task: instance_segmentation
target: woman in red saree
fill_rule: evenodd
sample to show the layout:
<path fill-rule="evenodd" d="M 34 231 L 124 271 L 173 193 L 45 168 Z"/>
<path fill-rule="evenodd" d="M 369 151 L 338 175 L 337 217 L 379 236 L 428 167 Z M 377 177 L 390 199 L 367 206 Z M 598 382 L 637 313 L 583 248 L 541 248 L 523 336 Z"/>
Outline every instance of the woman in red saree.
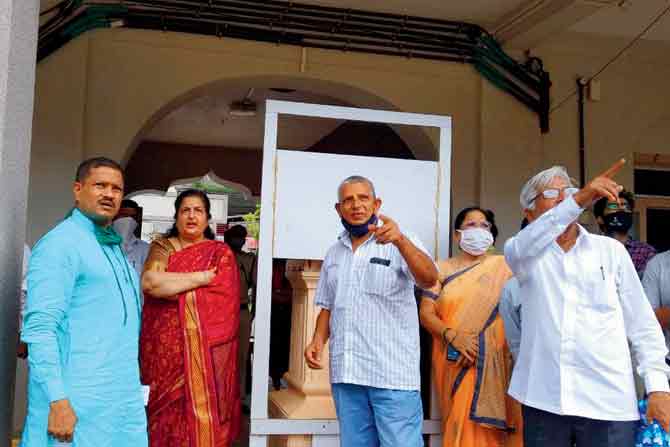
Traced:
<path fill-rule="evenodd" d="M 239 312 L 239 275 L 234 254 L 226 244 L 214 240 L 208 221 L 210 217 L 210 201 L 202 191 L 186 190 L 178 196 L 175 203 L 175 224 L 166 237 L 155 240 L 152 244 L 142 278 L 142 284 L 145 295 L 140 342 L 140 362 L 142 383 L 151 387 L 147 409 L 149 436 L 149 445 L 153 447 L 229 447 L 239 434 L 240 416 L 240 402 L 237 367 Z"/>

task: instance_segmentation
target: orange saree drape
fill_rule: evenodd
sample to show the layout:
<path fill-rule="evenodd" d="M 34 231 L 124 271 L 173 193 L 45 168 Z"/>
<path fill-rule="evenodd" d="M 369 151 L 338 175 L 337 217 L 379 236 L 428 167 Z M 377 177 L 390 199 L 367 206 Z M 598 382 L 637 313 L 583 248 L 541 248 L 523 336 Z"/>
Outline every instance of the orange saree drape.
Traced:
<path fill-rule="evenodd" d="M 506 345 L 503 322 L 496 310 L 503 284 L 512 276 L 502 256 L 491 256 L 479 264 L 443 279 L 443 288 L 435 303 L 438 316 L 451 328 L 479 335 L 479 354 L 474 365 L 467 367 L 460 367 L 457 362 L 448 360 L 445 346 L 441 338 L 435 338 L 433 345 L 433 363 L 434 377 L 441 405 L 443 419 L 444 447 L 475 447 L 522 446 L 522 426 L 520 405 L 506 394 L 511 372 L 511 355 Z"/>
<path fill-rule="evenodd" d="M 228 246 L 219 241 L 206 241 L 175 252 L 169 241 L 162 239 L 154 242 L 169 255 L 167 266 L 167 272 L 187 272 L 202 271 L 216 267 L 216 277 L 209 285 L 181 294 L 173 300 L 145 296 L 140 341 L 140 364 L 143 383 L 150 386 L 149 404 L 147 408 L 150 447 L 229 447 L 239 434 L 241 412 L 237 366 L 238 335 L 240 302 L 239 297 L 239 275 L 234 255 Z"/>

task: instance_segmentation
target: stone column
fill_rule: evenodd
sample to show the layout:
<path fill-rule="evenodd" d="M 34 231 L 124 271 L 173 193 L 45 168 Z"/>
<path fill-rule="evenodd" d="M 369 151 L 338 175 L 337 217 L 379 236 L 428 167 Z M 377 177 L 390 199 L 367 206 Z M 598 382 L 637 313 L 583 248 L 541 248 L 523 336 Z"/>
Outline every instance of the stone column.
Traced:
<path fill-rule="evenodd" d="M 271 418 L 304 419 L 336 419 L 336 413 L 330 390 L 328 362 L 328 348 L 326 347 L 323 357 L 325 368 L 321 370 L 311 370 L 304 360 L 303 354 L 313 335 L 318 312 L 314 305 L 314 301 L 321 263 L 320 261 L 289 261 L 287 265 L 287 274 L 293 288 L 291 344 L 289 370 L 284 377 L 288 384 L 288 389 L 271 392 L 269 398 L 269 413 Z M 311 436 L 297 435 L 272 437 L 270 447 L 308 447 L 312 445 Z"/>
<path fill-rule="evenodd" d="M 26 222 L 26 212 L 33 111 L 39 0 L 0 0 L 0 201 L 2 208 L 0 215 L 0 360 L 0 441 L 1 445 L 10 445 L 15 372 L 19 296 L 23 250 Z"/>

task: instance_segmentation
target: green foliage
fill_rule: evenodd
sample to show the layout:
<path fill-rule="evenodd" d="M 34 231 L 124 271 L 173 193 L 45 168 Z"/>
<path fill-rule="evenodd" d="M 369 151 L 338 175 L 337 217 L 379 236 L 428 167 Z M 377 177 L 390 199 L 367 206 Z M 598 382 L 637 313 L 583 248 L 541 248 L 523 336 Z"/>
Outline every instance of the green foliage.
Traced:
<path fill-rule="evenodd" d="M 222 185 L 215 184 L 210 182 L 206 182 L 199 180 L 191 184 L 192 188 L 197 189 L 203 191 L 207 193 L 216 194 L 230 194 L 236 191 L 232 188 Z"/>
<path fill-rule="evenodd" d="M 244 221 L 245 221 L 248 233 L 251 236 L 258 241 L 259 236 L 260 224 L 260 204 L 256 204 L 256 210 L 243 216 Z"/>

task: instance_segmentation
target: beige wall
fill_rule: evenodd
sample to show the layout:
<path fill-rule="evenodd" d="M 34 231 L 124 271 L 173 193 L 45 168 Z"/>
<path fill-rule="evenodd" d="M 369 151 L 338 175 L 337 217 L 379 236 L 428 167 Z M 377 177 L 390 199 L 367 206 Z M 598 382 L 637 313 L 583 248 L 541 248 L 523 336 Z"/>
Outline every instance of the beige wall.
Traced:
<path fill-rule="evenodd" d="M 578 170 L 576 98 L 572 99 L 551 115 L 551 133 L 540 135 L 537 116 L 479 76 L 469 65 L 310 49 L 305 51 L 304 66 L 301 48 L 178 34 L 115 29 L 92 32 L 61 49 L 39 65 L 29 207 L 29 242 L 33 242 L 63 214 L 70 203 L 70 184 L 75 164 L 84 156 L 104 154 L 125 162 L 145 129 L 177 105 L 216 83 L 255 83 L 266 87 L 280 84 L 327 94 L 359 106 L 389 108 L 411 112 L 443 114 L 453 116 L 453 186 L 454 210 L 478 202 L 497 211 L 503 238 L 516 231 L 520 217 L 517 196 L 523 180 L 540 168 L 556 163 L 565 164 L 576 177 Z M 602 77 L 602 102 L 587 102 L 587 175 L 591 175 L 621 154 L 632 160 L 632 151 L 665 152 L 670 121 L 666 83 L 670 67 L 664 56 L 669 46 L 641 43 L 630 56 L 615 63 Z M 574 90 L 576 75 L 590 75 L 625 43 L 618 40 L 567 36 L 534 49 L 552 75 L 552 98 L 559 99 Z M 628 186 L 632 184 L 632 171 L 629 167 L 621 177 Z M 419 153 L 418 158 L 431 159 L 435 154 Z M 436 133 L 430 131 L 428 137 L 436 142 Z"/>
<path fill-rule="evenodd" d="M 632 161 L 633 152 L 670 153 L 670 103 L 670 62 L 667 57 L 670 45 L 659 42 L 641 41 L 615 62 L 600 76 L 602 97 L 599 102 L 586 102 L 586 169 L 587 177 L 594 175 L 606 168 L 618 157 L 622 156 L 631 161 L 622 174 L 621 179 L 627 187 L 632 187 L 633 174 Z M 542 56 L 554 82 L 552 97 L 558 101 L 576 89 L 575 81 L 578 75 L 588 77 L 594 74 L 622 48 L 629 43 L 629 39 L 591 37 L 587 45 L 576 35 L 568 35 L 533 50 Z M 577 144 L 578 133 L 576 97 L 551 114 L 552 132 L 543 139 L 543 158 L 545 163 L 558 162 L 566 163 L 576 176 L 578 159 Z"/>
<path fill-rule="evenodd" d="M 59 51 L 40 64 L 32 170 L 33 174 L 29 218 L 29 238 L 32 243 L 53 224 L 70 202 L 69 189 L 75 162 L 83 157 L 103 154 L 125 161 L 141 130 L 167 112 L 166 105 L 176 105 L 196 94 L 193 90 L 219 82 L 255 82 L 271 86 L 273 82 L 328 94 L 361 106 L 450 115 L 454 117 L 454 195 L 456 208 L 478 201 L 480 184 L 478 166 L 480 155 L 480 97 L 482 93 L 482 81 L 470 66 L 368 55 L 314 50 L 307 51 L 305 69 L 301 72 L 301 48 L 176 34 L 120 30 L 106 30 L 92 33 Z M 534 118 L 519 105 L 511 101 L 513 112 L 534 123 Z M 435 154 L 421 153 L 418 158 L 431 159 Z M 429 132 L 429 138 L 436 142 L 436 132 Z M 56 156 L 59 161 L 55 170 L 52 162 Z M 48 166 L 51 170 L 47 178 L 43 174 Z"/>
<path fill-rule="evenodd" d="M 326 94 L 360 106 L 453 116 L 453 210 L 476 203 L 495 209 L 502 230 L 501 241 L 517 230 L 520 218 L 518 192 L 525 179 L 539 169 L 557 163 L 566 165 L 575 177 L 578 173 L 576 98 L 571 100 L 551 115 L 551 133 L 541 136 L 536 115 L 477 75 L 469 65 L 307 49 L 304 67 L 301 48 L 185 35 L 116 29 L 89 33 L 66 46 L 38 65 L 28 216 L 28 241 L 32 244 L 66 213 L 71 204 L 71 184 L 75 167 L 84 157 L 103 154 L 126 162 L 144 130 L 171 109 L 214 83 L 253 83 L 265 87 L 282 85 Z M 668 45 L 642 43 L 602 75 L 602 102 L 587 104 L 587 175 L 592 175 L 622 154 L 631 160 L 633 151 L 669 153 L 670 116 L 667 80 L 670 76 L 670 63 L 667 58 Z M 532 50 L 543 59 L 554 83 L 551 96 L 557 100 L 574 90 L 576 75 L 589 76 L 627 42 L 614 39 L 589 39 L 567 36 Z M 17 425 L 22 417 L 23 391 L 19 376 Z M 626 185 L 632 186 L 632 169 L 629 165 L 621 177 Z M 435 154 L 419 153 L 418 158 L 431 159 Z M 436 142 L 436 132 L 428 132 L 428 137 Z"/>
<path fill-rule="evenodd" d="M 86 100 L 88 38 L 84 36 L 65 47 L 53 58 L 49 58 L 38 65 L 37 74 L 30 172 L 31 181 L 29 187 L 27 240 L 32 245 L 51 226 L 65 215 L 72 203 L 71 188 L 74 172 L 83 155 L 83 139 L 86 120 Z"/>

